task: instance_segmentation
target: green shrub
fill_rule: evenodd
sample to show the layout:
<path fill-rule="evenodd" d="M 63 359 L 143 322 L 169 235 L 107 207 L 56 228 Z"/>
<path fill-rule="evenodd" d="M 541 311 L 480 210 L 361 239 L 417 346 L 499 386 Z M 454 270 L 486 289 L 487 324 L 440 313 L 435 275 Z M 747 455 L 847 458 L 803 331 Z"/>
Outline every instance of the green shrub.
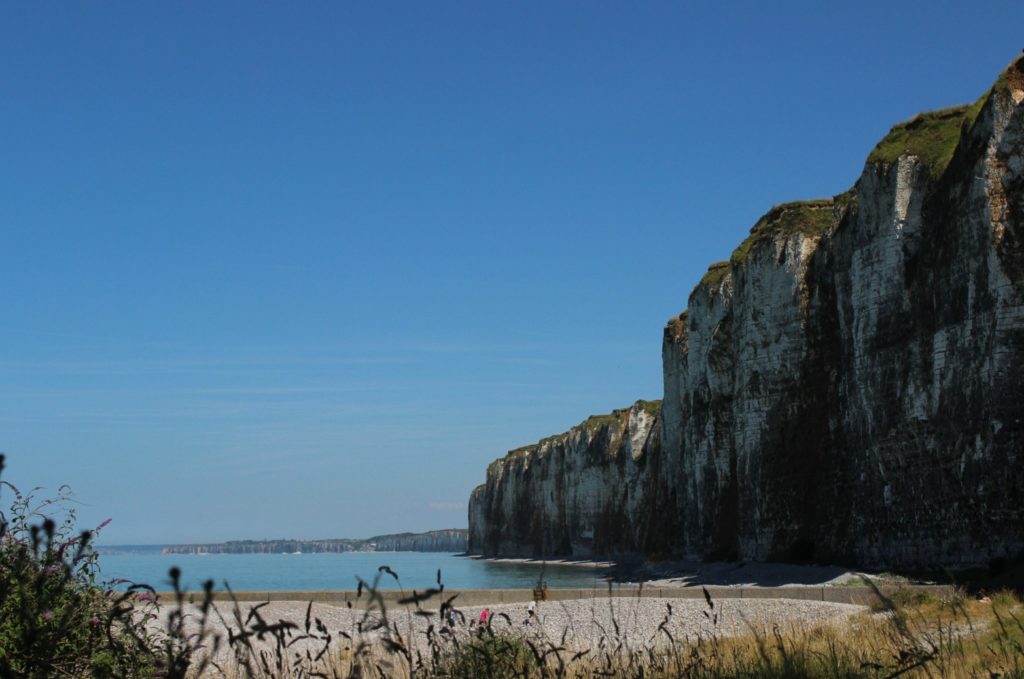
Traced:
<path fill-rule="evenodd" d="M 7 489 L 15 495 L 8 514 L 0 510 L 0 677 L 150 677 L 159 673 L 149 646 L 152 641 L 142 621 L 149 609 L 118 605 L 118 600 L 97 583 L 97 552 L 91 547 L 94 531 L 74 532 L 74 510 L 67 505 L 71 495 L 64 486 L 54 498 L 39 500 L 35 494 L 38 489 L 23 493 L 10 482 L 0 481 L 0 490 Z M 5 458 L 0 454 L 0 473 Z"/>

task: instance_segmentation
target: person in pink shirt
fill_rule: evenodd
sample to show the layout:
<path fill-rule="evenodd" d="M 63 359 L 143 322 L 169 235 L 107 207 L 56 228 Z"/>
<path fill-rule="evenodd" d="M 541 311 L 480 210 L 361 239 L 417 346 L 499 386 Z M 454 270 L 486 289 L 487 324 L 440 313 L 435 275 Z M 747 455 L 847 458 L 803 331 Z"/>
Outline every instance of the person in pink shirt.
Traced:
<path fill-rule="evenodd" d="M 478 623 L 477 630 L 479 635 L 483 636 L 485 627 L 486 628 L 490 615 L 489 608 L 485 608 L 481 612 Z"/>

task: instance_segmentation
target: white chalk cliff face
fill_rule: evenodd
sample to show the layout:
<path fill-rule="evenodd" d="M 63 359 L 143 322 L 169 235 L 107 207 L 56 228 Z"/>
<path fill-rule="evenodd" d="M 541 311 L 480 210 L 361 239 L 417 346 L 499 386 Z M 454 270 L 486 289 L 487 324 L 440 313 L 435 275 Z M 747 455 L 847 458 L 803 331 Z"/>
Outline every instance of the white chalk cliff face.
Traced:
<path fill-rule="evenodd" d="M 592 417 L 566 433 L 513 451 L 488 467 L 487 484 L 476 489 L 469 500 L 471 550 L 486 553 L 545 557 L 556 555 L 588 556 L 622 550 L 639 551 L 638 518 L 645 492 L 642 486 L 647 458 L 658 449 L 660 427 L 656 426 L 659 402 L 638 402 L 629 408 L 615 411 L 608 416 Z"/>
<path fill-rule="evenodd" d="M 1024 189 L 1024 60 L 1017 60 L 977 104 L 922 115 L 895 127 L 871 154 L 854 188 L 836 198 L 779 205 L 761 218 L 728 262 L 713 265 L 691 294 L 687 311 L 671 321 L 663 334 L 664 401 L 657 421 L 631 423 L 621 410 L 607 434 L 589 433 L 585 426 L 495 462 L 470 502 L 470 549 L 487 554 L 561 555 L 642 553 L 653 556 L 840 561 L 868 566 L 956 566 L 1024 551 Z"/>

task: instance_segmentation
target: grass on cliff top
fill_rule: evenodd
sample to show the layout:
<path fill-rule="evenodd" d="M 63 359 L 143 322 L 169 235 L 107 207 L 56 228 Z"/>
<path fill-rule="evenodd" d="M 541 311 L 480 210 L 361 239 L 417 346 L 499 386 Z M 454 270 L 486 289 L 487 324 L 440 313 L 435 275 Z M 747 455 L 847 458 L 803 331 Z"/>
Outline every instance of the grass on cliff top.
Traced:
<path fill-rule="evenodd" d="M 954 155 L 963 130 L 969 130 L 986 102 L 995 90 L 1024 89 L 1024 56 L 1014 60 L 1001 74 L 993 86 L 973 103 L 918 114 L 906 121 L 893 126 L 890 131 L 876 146 L 869 156 L 868 162 L 893 164 L 905 153 L 916 156 L 924 163 L 932 177 L 938 177 L 943 173 Z"/>
<path fill-rule="evenodd" d="M 583 422 L 580 426 L 592 431 L 621 421 L 632 408 L 639 407 L 646 413 L 652 416 L 656 416 L 660 410 L 661 404 L 661 400 L 638 400 L 634 405 L 627 408 L 613 410 L 612 413 L 601 415 L 593 415 Z"/>
<path fill-rule="evenodd" d="M 973 104 L 957 106 L 936 111 L 921 113 L 906 121 L 893 126 L 889 132 L 876 146 L 868 157 L 868 162 L 890 164 L 895 163 L 901 155 L 908 154 L 918 157 L 933 177 L 940 176 L 951 160 L 959 142 L 962 128 L 971 126 L 988 95 L 986 94 Z"/>
<path fill-rule="evenodd" d="M 704 287 L 710 287 L 718 285 L 730 272 L 730 263 L 727 259 L 713 263 L 709 266 L 706 272 L 699 282 L 699 286 Z"/>
<path fill-rule="evenodd" d="M 1004 91 L 1010 89 L 1024 89 L 1024 56 L 1014 60 L 1001 74 L 993 86 L 973 103 L 922 113 L 892 127 L 887 135 L 877 144 L 868 157 L 870 163 L 894 164 L 903 153 L 918 157 L 932 177 L 938 177 L 943 173 L 954 155 L 963 131 L 970 128 L 993 91 Z M 832 224 L 856 199 L 855 189 L 828 199 L 791 202 L 775 206 L 754 225 L 748 237 L 733 252 L 729 262 L 734 266 L 745 262 L 758 245 L 775 235 L 787 236 L 799 233 L 809 235 L 819 233 Z M 723 261 L 710 265 L 696 289 L 706 289 L 721 282 L 731 272 Z"/>
<path fill-rule="evenodd" d="M 644 411 L 646 413 L 651 416 L 656 416 L 660 413 L 662 402 L 661 400 L 640 400 L 636 402 Z"/>
<path fill-rule="evenodd" d="M 808 235 L 817 235 L 833 224 L 835 201 L 831 198 L 791 202 L 775 206 L 759 219 L 751 230 L 749 235 L 732 253 L 730 264 L 737 265 L 744 263 L 759 245 L 777 235 L 788 236 L 799 234 Z"/>
<path fill-rule="evenodd" d="M 502 458 L 490 464 L 494 465 L 503 461 L 512 460 L 525 456 L 554 441 L 567 439 L 573 429 L 583 428 L 589 431 L 593 431 L 622 421 L 628 411 L 639 406 L 647 415 L 656 416 L 660 411 L 662 400 L 645 400 L 641 399 L 628 408 L 617 409 L 607 414 L 593 415 L 566 432 L 547 437 L 537 442 L 511 450 Z"/>
<path fill-rule="evenodd" d="M 495 461 L 491 464 L 497 464 L 503 461 L 512 460 L 523 457 L 554 441 L 568 438 L 570 432 L 564 432 L 559 434 L 553 435 L 542 439 L 535 443 L 519 447 L 508 452 L 505 457 Z"/>

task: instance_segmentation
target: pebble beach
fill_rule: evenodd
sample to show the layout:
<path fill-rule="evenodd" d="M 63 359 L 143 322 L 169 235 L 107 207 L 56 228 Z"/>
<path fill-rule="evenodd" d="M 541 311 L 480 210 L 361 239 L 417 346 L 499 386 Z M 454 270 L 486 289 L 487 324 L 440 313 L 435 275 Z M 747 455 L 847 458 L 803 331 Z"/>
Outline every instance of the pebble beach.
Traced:
<path fill-rule="evenodd" d="M 755 630 L 769 630 L 773 628 L 809 627 L 828 622 L 842 624 L 854 615 L 867 610 L 864 606 L 807 600 L 769 599 L 723 599 L 710 605 L 703 599 L 604 597 L 600 598 L 537 602 L 537 622 L 527 624 L 527 605 L 520 603 L 487 606 L 492 616 L 492 628 L 495 633 L 520 636 L 536 641 L 546 641 L 574 650 L 595 649 L 603 642 L 635 649 L 665 646 L 672 639 L 682 642 L 702 638 L 732 636 Z M 320 620 L 336 640 L 346 645 L 344 633 L 355 639 L 375 639 L 381 635 L 380 629 L 372 629 L 380 618 L 379 610 L 368 612 L 336 605 L 313 603 L 311 618 Z M 441 622 L 435 608 L 424 605 L 423 610 L 434 612 L 431 616 L 416 614 L 410 605 L 387 610 L 388 627 L 401 634 L 403 642 L 425 653 L 428 648 L 428 627 L 441 628 Z M 304 629 L 308 602 L 275 601 L 263 605 L 258 611 L 267 622 L 290 621 Z M 461 640 L 470 638 L 470 621 L 476 622 L 485 606 L 469 606 L 457 609 L 462 614 L 455 633 Z M 226 621 L 232 620 L 231 606 L 217 602 L 217 608 Z M 243 619 L 254 604 L 241 603 Z M 218 622 L 212 629 L 224 632 L 224 626 Z"/>

